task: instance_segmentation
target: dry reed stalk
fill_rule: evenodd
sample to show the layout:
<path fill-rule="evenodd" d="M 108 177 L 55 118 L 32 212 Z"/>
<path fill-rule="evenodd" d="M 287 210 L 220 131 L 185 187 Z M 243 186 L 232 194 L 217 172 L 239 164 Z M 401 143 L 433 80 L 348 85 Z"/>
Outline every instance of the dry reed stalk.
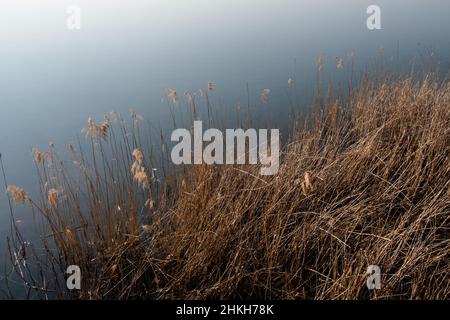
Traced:
<path fill-rule="evenodd" d="M 367 81 L 352 90 L 352 95 L 346 103 L 330 100 L 306 121 L 299 118 L 289 143 L 285 146 L 278 176 L 258 178 L 258 166 L 193 166 L 181 169 L 165 167 L 163 183 L 143 177 L 145 148 L 140 144 L 135 129 L 130 135 L 123 125 L 117 134 L 111 125 L 107 143 L 91 149 L 91 158 L 81 151 L 77 158 L 82 165 L 82 179 L 75 179 L 63 170 L 39 168 L 43 184 L 53 175 L 57 178 L 57 188 L 65 191 L 66 197 L 58 202 L 58 206 L 51 206 L 44 192 L 41 211 L 46 214 L 60 259 L 48 252 L 48 260 L 56 270 L 63 270 L 67 263 L 80 265 L 83 270 L 83 289 L 76 298 L 130 298 L 138 296 L 156 299 L 252 298 L 293 299 L 377 299 L 381 298 L 422 299 L 447 299 L 450 295 L 448 277 L 450 254 L 448 238 L 450 203 L 450 84 L 427 79 L 416 83 L 410 79 L 381 83 Z M 368 264 L 379 264 L 383 273 L 381 291 L 368 291 L 365 285 Z M 26 198 L 21 188 L 9 190 L 18 201 Z M 64 298 L 75 297 L 54 284 Z M 149 188 L 136 188 L 135 181 L 148 183 Z M 95 136 L 106 139 L 94 129 Z M 141 213 L 152 210 L 148 217 Z"/>

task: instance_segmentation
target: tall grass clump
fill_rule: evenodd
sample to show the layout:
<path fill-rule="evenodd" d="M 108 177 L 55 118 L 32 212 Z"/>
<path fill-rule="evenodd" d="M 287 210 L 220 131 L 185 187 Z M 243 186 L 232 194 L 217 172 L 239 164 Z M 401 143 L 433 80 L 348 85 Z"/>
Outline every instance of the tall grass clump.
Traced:
<path fill-rule="evenodd" d="M 35 161 L 40 179 L 41 200 L 30 199 L 19 187 L 10 187 L 14 200 L 29 202 L 41 214 L 49 231 L 44 240 L 45 254 L 28 248 L 27 260 L 36 270 L 24 271 L 20 263 L 12 263 L 22 280 L 45 297 L 51 292 L 58 298 L 104 299 L 207 299 L 212 298 L 273 299 L 444 299 L 450 296 L 449 272 L 450 268 L 450 84 L 429 76 L 417 81 L 408 78 L 382 82 L 363 80 L 345 101 L 329 97 L 316 105 L 309 115 L 296 119 L 288 143 L 284 144 L 278 175 L 261 177 L 257 165 L 189 166 L 171 167 L 166 144 L 162 142 L 162 151 L 156 150 L 136 118 L 130 128 L 119 115 L 113 120 L 111 114 L 98 124 L 90 119 L 86 131 L 89 147 L 70 146 L 75 168 L 69 168 L 53 149 L 35 154 Z M 82 288 L 78 292 L 65 289 L 64 273 L 67 265 L 79 265 L 82 271 Z M 366 286 L 368 265 L 379 265 L 382 272 L 381 289 L 369 291 Z M 10 253 L 19 251 L 17 236 L 10 240 Z M 169 94 L 174 104 L 179 102 L 173 89 Z"/>

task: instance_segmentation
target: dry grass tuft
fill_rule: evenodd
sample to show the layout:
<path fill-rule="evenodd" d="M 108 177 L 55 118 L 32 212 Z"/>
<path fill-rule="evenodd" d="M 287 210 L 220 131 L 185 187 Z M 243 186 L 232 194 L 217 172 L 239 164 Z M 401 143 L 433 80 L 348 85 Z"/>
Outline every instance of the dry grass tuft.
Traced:
<path fill-rule="evenodd" d="M 115 161 L 111 162 L 103 148 L 91 150 L 98 155 L 90 162 L 83 156 L 78 156 L 82 171 L 82 183 L 54 169 L 60 188 L 68 195 L 55 207 L 44 201 L 40 208 L 51 229 L 57 252 L 53 257 L 49 249 L 47 260 L 57 270 L 63 271 L 68 264 L 78 264 L 83 271 L 83 286 L 76 298 L 130 298 L 137 297 L 157 299 L 179 298 L 192 299 L 219 298 L 300 299 L 377 299 L 390 298 L 413 299 L 444 299 L 450 296 L 449 272 L 450 268 L 450 83 L 442 84 L 427 78 L 418 84 L 409 79 L 380 84 L 368 81 L 360 85 L 345 104 L 330 99 L 307 120 L 298 120 L 291 138 L 283 151 L 279 174 L 260 178 L 258 166 L 193 166 L 171 175 L 167 169 L 162 183 L 138 176 L 152 166 L 137 137 L 120 143 L 112 129 L 108 141 Z M 366 287 L 366 268 L 374 263 L 382 269 L 381 290 L 369 291 Z M 104 141 L 104 132 L 91 122 L 88 130 Z M 21 189 L 9 188 L 15 200 L 27 199 Z M 74 297 L 56 284 L 47 284 L 45 288 L 54 287 L 62 297 Z M 134 180 L 148 183 L 148 189 L 136 187 Z M 318 59 L 318 68 L 323 70 L 323 60 Z M 175 93 L 169 93 L 169 97 L 175 100 Z M 53 175 L 51 167 L 46 175 Z"/>

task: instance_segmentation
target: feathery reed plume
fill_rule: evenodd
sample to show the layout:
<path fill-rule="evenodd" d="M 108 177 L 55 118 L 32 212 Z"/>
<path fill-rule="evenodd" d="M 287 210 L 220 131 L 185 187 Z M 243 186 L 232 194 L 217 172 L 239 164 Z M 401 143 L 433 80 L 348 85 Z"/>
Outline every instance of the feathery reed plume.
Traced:
<path fill-rule="evenodd" d="M 260 95 L 260 99 L 263 104 L 267 104 L 268 102 L 269 97 L 271 90 L 266 88 L 262 90 Z"/>
<path fill-rule="evenodd" d="M 32 152 L 34 161 L 38 164 L 42 164 L 43 163 L 50 158 L 50 155 L 47 153 L 41 151 L 37 148 L 33 148 Z"/>
<path fill-rule="evenodd" d="M 313 190 L 313 185 L 312 185 L 310 173 L 307 170 L 304 175 L 304 177 L 305 187 L 310 190 Z"/>
<path fill-rule="evenodd" d="M 108 132 L 110 126 L 109 122 L 109 118 L 106 114 L 103 121 L 101 124 L 97 124 L 93 121 L 92 117 L 88 117 L 87 121 L 88 127 L 82 129 L 82 132 L 86 134 L 86 137 L 99 138 L 104 139 L 102 140 L 107 140 Z"/>
<path fill-rule="evenodd" d="M 154 207 L 154 201 L 152 199 L 148 199 L 145 203 L 144 205 L 148 208 L 151 209 L 155 208 Z"/>
<path fill-rule="evenodd" d="M 208 91 L 212 91 L 214 90 L 214 86 L 215 86 L 213 82 L 212 81 L 208 81 L 207 85 Z"/>
<path fill-rule="evenodd" d="M 143 156 L 142 152 L 138 149 L 137 148 L 133 150 L 132 154 L 135 159 L 135 160 L 132 165 L 131 170 L 133 177 L 133 179 L 141 185 L 145 190 L 149 185 L 149 179 L 147 174 L 143 165 Z"/>
<path fill-rule="evenodd" d="M 304 175 L 303 179 L 299 178 L 295 179 L 294 183 L 296 186 L 300 186 L 301 189 L 304 195 L 307 196 L 311 193 L 310 192 L 314 190 L 310 173 L 307 170 L 304 174 Z"/>
<path fill-rule="evenodd" d="M 337 69 L 343 69 L 344 67 L 344 59 L 342 58 L 336 58 L 336 65 Z"/>
<path fill-rule="evenodd" d="M 48 191 L 48 193 L 47 202 L 49 207 L 53 207 L 57 205 L 59 201 L 59 195 L 61 194 L 61 190 L 58 190 L 53 188 Z"/>
<path fill-rule="evenodd" d="M 143 154 L 140 149 L 137 149 L 137 148 L 133 150 L 132 155 L 135 159 L 137 161 L 141 164 L 143 160 L 144 159 Z"/>
<path fill-rule="evenodd" d="M 174 106 L 178 104 L 178 98 L 176 90 L 174 89 L 169 88 L 166 92 L 167 96 Z"/>
<path fill-rule="evenodd" d="M 22 188 L 12 185 L 7 187 L 7 191 L 11 196 L 15 204 L 29 204 L 31 203 L 31 199 L 27 192 Z"/>

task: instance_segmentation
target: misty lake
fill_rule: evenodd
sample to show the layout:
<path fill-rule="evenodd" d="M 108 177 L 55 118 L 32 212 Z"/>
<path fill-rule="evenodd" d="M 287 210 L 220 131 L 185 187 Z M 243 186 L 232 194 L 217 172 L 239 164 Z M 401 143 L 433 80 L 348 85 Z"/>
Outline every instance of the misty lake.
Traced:
<path fill-rule="evenodd" d="M 346 64 L 339 69 L 335 62 L 353 55 L 356 75 L 360 75 L 368 66 L 383 67 L 392 72 L 424 71 L 430 63 L 446 74 L 450 64 L 450 2 L 440 0 L 376 1 L 381 10 L 381 30 L 368 30 L 366 22 L 368 15 L 365 9 L 375 1 L 358 0 L 333 1 L 327 0 L 229 1 L 136 0 L 129 2 L 109 0 L 76 1 L 80 9 L 81 28 L 73 31 L 67 28 L 68 8 L 74 2 L 65 0 L 3 0 L 0 5 L 0 149 L 8 183 L 24 187 L 32 196 L 37 190 L 37 179 L 31 153 L 33 147 L 45 149 L 51 141 L 58 149 L 76 140 L 89 115 L 100 122 L 104 114 L 113 110 L 127 115 L 131 107 L 155 125 L 163 127 L 170 123 L 170 113 L 167 107 L 165 89 L 174 88 L 181 94 L 187 90 L 205 89 L 209 80 L 215 84 L 210 102 L 227 110 L 234 110 L 241 105 L 246 105 L 249 96 L 253 115 L 261 124 L 268 117 L 277 125 L 285 126 L 289 115 L 288 79 L 295 79 L 296 90 L 306 106 L 312 99 L 316 82 L 318 56 L 323 56 L 325 81 L 346 81 L 350 67 Z M 10 213 L 2 177 L 0 191 L 0 263 L 7 259 L 6 238 L 10 231 Z M 33 217 L 27 207 L 15 207 L 15 220 L 31 242 L 35 235 Z M 260 92 L 270 88 L 270 96 L 266 104 L 261 104 Z"/>

